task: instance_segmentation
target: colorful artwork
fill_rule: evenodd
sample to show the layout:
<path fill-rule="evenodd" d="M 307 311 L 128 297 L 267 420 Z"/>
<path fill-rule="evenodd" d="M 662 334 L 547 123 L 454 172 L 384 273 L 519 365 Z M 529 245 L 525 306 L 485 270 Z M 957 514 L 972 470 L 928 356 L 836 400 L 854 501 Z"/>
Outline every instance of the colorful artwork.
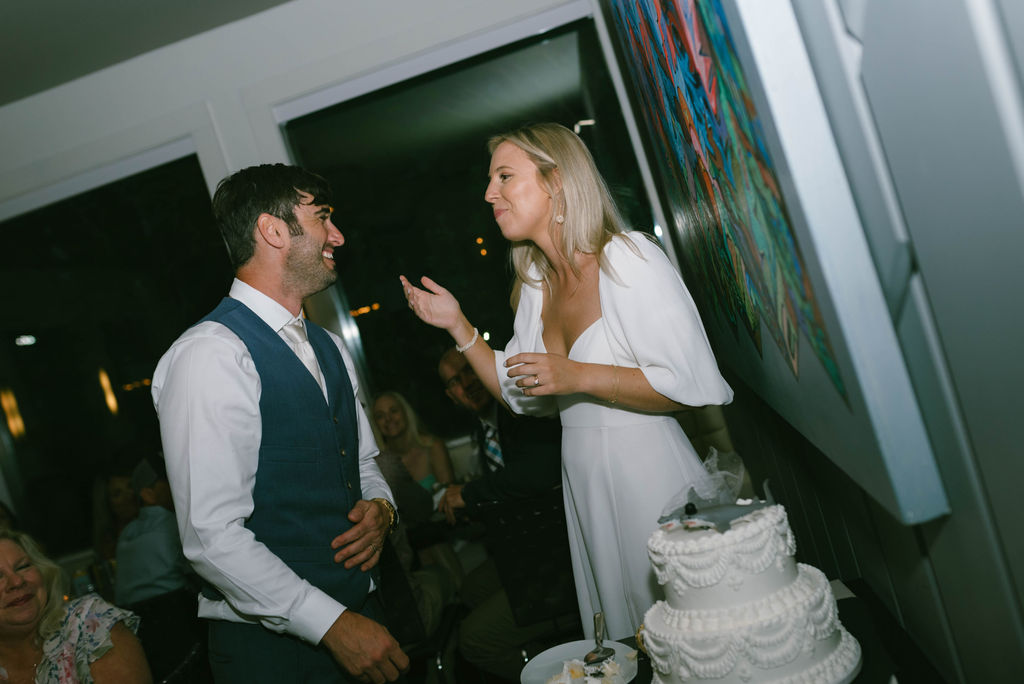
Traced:
<path fill-rule="evenodd" d="M 652 137 L 653 161 L 660 169 L 669 218 L 674 224 L 678 252 L 692 292 L 705 312 L 715 311 L 738 333 L 742 326 L 762 354 L 762 325 L 796 376 L 799 371 L 798 334 L 802 332 L 841 396 L 847 396 L 791 224 L 761 128 L 719 0 L 610 0 L 613 23 L 632 75 L 635 91 Z"/>

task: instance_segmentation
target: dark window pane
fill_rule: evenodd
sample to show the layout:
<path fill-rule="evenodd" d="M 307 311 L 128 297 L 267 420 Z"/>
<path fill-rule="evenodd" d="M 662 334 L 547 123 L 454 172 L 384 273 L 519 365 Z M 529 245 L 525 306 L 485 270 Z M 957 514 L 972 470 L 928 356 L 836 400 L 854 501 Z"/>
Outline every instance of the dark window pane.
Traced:
<path fill-rule="evenodd" d="M 25 528 L 40 538 L 53 555 L 93 546 L 93 481 L 110 468 L 129 469 L 143 454 L 159 451 L 159 438 L 148 383 L 160 355 L 185 328 L 210 310 L 227 290 L 232 274 L 223 244 L 213 224 L 208 193 L 197 159 L 191 155 L 0 223 L 0 235 L 6 248 L 0 253 L 0 282 L 4 291 L 0 312 L 0 386 L 13 397 L 24 424 L 24 435 L 14 434 L 0 444 L 0 466 Z M 109 408 L 99 373 L 105 372 L 117 413 Z M 15 337 L 30 334 L 37 339 L 33 346 L 17 346 Z"/>

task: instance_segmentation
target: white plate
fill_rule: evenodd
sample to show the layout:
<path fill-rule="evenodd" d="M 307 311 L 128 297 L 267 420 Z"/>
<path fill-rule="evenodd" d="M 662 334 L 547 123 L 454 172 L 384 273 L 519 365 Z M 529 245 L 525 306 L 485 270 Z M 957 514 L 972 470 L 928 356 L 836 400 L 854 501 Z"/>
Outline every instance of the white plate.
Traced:
<path fill-rule="evenodd" d="M 544 684 L 553 676 L 561 672 L 565 661 L 575 659 L 581 659 L 587 653 L 594 648 L 594 640 L 582 640 L 562 644 L 549 649 L 537 655 L 526 664 L 521 674 L 521 684 Z M 633 649 L 621 643 L 612 641 L 605 641 L 603 645 L 612 647 L 615 651 L 615 660 L 619 665 L 625 682 L 629 682 L 636 676 L 638 667 L 635 656 L 631 658 L 626 657 Z"/>

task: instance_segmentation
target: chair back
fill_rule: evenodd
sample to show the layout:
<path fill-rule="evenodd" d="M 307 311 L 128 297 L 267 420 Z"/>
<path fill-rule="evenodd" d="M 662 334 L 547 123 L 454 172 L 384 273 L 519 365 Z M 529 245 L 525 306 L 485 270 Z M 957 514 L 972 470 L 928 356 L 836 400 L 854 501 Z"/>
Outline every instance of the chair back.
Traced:
<path fill-rule="evenodd" d="M 378 592 L 384 612 L 382 621 L 394 637 L 404 648 L 412 644 L 423 642 L 428 636 L 418 611 L 416 599 L 400 560 L 390 540 L 386 540 L 382 545 L 378 564 L 379 576 Z"/>
<path fill-rule="evenodd" d="M 523 627 L 550 620 L 578 620 L 578 607 L 571 563 L 562 489 L 558 487 L 541 496 L 509 502 L 493 502 L 478 505 L 471 514 L 486 523 L 487 531 L 483 538 L 484 545 L 495 562 L 502 585 L 506 592 L 517 625 Z"/>

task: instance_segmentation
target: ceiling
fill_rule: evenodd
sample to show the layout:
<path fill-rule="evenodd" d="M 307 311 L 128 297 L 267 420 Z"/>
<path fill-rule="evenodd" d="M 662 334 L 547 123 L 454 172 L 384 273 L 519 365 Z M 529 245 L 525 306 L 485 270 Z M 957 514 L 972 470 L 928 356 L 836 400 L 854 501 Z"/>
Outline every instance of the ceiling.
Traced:
<path fill-rule="evenodd" d="M 0 106 L 10 103 L 156 49 L 288 2 L 279 0 L 0 0 Z M 582 74 L 575 34 L 551 34 L 542 48 L 520 50 L 514 55 L 492 55 L 468 69 L 442 89 L 434 78 L 420 78 L 416 86 L 403 85 L 397 101 L 385 90 L 368 99 L 384 99 L 371 108 L 376 127 L 361 137 L 347 135 L 348 126 L 324 130 L 323 147 L 333 155 L 342 148 L 348 160 L 370 159 L 382 156 L 381 142 L 397 148 L 494 131 L 496 121 L 516 119 L 518 113 L 542 109 L 554 101 L 579 92 Z M 353 111 L 353 116 L 362 117 L 364 129 L 366 111 Z M 423 112 L 423 116 L 408 118 L 408 112 Z M 402 106 L 386 106 L 391 99 Z"/>
<path fill-rule="evenodd" d="M 15 101 L 144 53 L 282 4 L 288 0 L 61 0 L 1 0 L 0 5 L 0 106 Z"/>

